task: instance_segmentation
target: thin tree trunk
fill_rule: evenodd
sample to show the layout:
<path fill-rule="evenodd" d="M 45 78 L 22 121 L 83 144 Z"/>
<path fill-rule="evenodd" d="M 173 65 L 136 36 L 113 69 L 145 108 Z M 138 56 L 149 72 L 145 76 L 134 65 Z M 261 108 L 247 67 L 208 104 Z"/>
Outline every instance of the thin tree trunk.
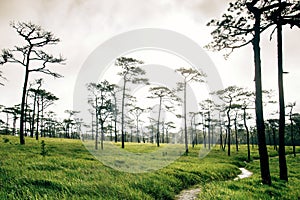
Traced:
<path fill-rule="evenodd" d="M 230 104 L 229 107 L 227 111 L 227 117 L 228 121 L 227 130 L 228 144 L 228 155 L 229 157 L 231 152 L 230 151 L 231 137 L 231 123 L 230 114 L 231 102 L 230 100 Z"/>
<path fill-rule="evenodd" d="M 184 125 L 185 141 L 185 153 L 188 154 L 188 142 L 187 127 L 187 116 L 186 111 L 187 113 L 186 104 L 186 86 L 187 84 L 185 79 L 184 84 Z"/>
<path fill-rule="evenodd" d="M 95 101 L 96 106 L 95 111 L 95 116 L 96 120 L 95 118 L 96 123 L 95 126 L 96 124 L 96 128 L 95 143 L 95 148 L 97 151 L 98 147 L 98 100 L 96 96 Z"/>
<path fill-rule="evenodd" d="M 250 142 L 249 133 L 249 129 L 247 125 L 246 118 L 246 110 L 244 107 L 243 112 L 244 110 L 243 114 L 243 118 L 244 124 L 246 130 L 247 138 L 247 160 L 249 163 L 251 159 L 250 154 Z"/>
<path fill-rule="evenodd" d="M 14 113 L 13 120 L 13 135 L 17 134 L 16 133 L 16 124 L 17 118 L 16 113 Z"/>
<path fill-rule="evenodd" d="M 35 133 L 36 137 L 36 140 L 40 139 L 39 138 L 39 133 L 38 135 L 39 127 L 39 111 L 40 113 L 39 104 L 40 106 L 39 100 L 39 96 L 38 98 L 37 102 L 38 100 L 37 105 L 37 113 L 36 128 L 36 135 Z"/>
<path fill-rule="evenodd" d="M 6 135 L 8 135 L 8 134 L 9 130 L 8 132 L 9 126 L 9 115 L 10 114 L 6 113 Z"/>
<path fill-rule="evenodd" d="M 236 151 L 240 150 L 238 148 L 238 136 L 237 121 L 237 112 L 234 120 L 235 132 L 235 137 L 236 147 Z"/>
<path fill-rule="evenodd" d="M 139 122 L 138 124 L 139 120 L 139 116 L 137 116 L 137 127 L 136 132 L 137 130 L 136 136 L 137 134 L 136 138 L 137 136 L 137 142 L 140 143 L 139 129 Z"/>
<path fill-rule="evenodd" d="M 33 111 L 32 115 L 31 124 L 31 128 L 30 132 L 31 130 L 30 137 L 32 137 L 33 139 L 34 131 L 35 117 L 36 102 L 36 99 L 37 95 L 35 91 L 34 98 Z"/>
<path fill-rule="evenodd" d="M 123 80 L 124 81 L 123 88 L 122 104 L 122 110 L 121 123 L 121 127 L 122 131 L 121 129 L 122 133 L 121 131 L 122 148 L 125 148 L 125 143 L 124 145 L 125 141 L 124 128 L 124 111 L 125 101 L 125 97 L 126 81 L 126 75 Z"/>
<path fill-rule="evenodd" d="M 279 161 L 280 175 L 280 179 L 288 181 L 288 176 L 286 160 L 285 151 L 285 104 L 284 99 L 283 78 L 283 62 L 282 57 L 283 59 L 282 50 L 282 30 L 281 19 L 278 20 L 277 29 L 277 40 L 278 60 L 278 78 L 279 98 Z"/>
<path fill-rule="evenodd" d="M 23 87 L 22 97 L 21 106 L 20 126 L 20 144 L 23 145 L 25 144 L 24 129 L 24 120 L 25 108 L 25 104 L 27 89 L 28 82 L 29 76 L 29 60 L 30 52 L 32 48 L 31 45 L 28 51 L 29 53 L 27 55 L 27 62 L 26 66 L 25 77 Z"/>
<path fill-rule="evenodd" d="M 272 127 L 273 139 L 274 150 L 278 151 L 277 150 L 277 145 L 276 136 L 276 132 L 275 127 Z"/>
<path fill-rule="evenodd" d="M 211 124 L 210 111 L 208 111 L 208 147 L 209 151 L 211 148 Z"/>
<path fill-rule="evenodd" d="M 295 141 L 293 129 L 293 125 L 292 114 L 292 109 L 291 107 L 290 118 L 289 116 L 290 120 L 290 124 L 291 122 L 290 127 L 290 131 L 292 143 L 293 149 L 293 154 L 295 158 L 296 156 L 296 154 Z"/>
<path fill-rule="evenodd" d="M 161 111 L 162 101 L 162 97 L 160 97 L 159 109 L 158 113 L 159 111 L 158 115 L 157 128 L 157 133 L 156 137 L 157 143 L 157 147 L 161 146 L 160 145 L 159 142 L 160 136 L 159 129 L 160 119 Z"/>
<path fill-rule="evenodd" d="M 103 146 L 104 136 L 104 122 L 101 122 L 101 150 L 103 150 Z"/>
<path fill-rule="evenodd" d="M 202 115 L 202 121 L 203 129 L 202 127 L 203 131 L 202 129 L 203 133 L 203 138 L 204 148 L 206 148 L 206 134 L 205 125 L 204 112 Z"/>

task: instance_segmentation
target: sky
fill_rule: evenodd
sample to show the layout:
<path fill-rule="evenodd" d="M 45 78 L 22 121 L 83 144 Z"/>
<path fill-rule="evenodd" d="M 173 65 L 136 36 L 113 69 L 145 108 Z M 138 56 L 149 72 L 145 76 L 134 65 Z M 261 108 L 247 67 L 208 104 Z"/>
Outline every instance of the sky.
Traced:
<path fill-rule="evenodd" d="M 136 29 L 145 28 L 160 28 L 174 31 L 184 35 L 194 41 L 202 47 L 209 43 L 211 39 L 210 33 L 212 29 L 205 24 L 213 18 L 219 18 L 227 8 L 229 0 L 150 0 L 146 1 L 136 0 L 68 0 L 61 1 L 57 0 L 28 0 L 24 1 L 12 0 L 0 0 L 0 25 L 1 29 L 0 48 L 9 48 L 22 43 L 19 37 L 9 25 L 9 21 L 30 21 L 41 26 L 46 30 L 52 31 L 62 41 L 52 49 L 56 49 L 52 52 L 57 55 L 61 53 L 67 60 L 65 65 L 52 67 L 54 71 L 62 74 L 64 78 L 59 79 L 43 76 L 45 81 L 43 87 L 61 99 L 52 107 L 61 117 L 65 117 L 64 110 L 73 108 L 73 95 L 76 79 L 82 66 L 90 54 L 102 43 L 119 34 Z M 254 89 L 254 78 L 253 55 L 251 46 L 236 50 L 226 61 L 223 56 L 223 52 L 209 52 L 205 50 L 215 65 L 221 77 L 224 87 L 235 85 Z M 286 102 L 298 102 L 295 112 L 300 112 L 300 96 L 298 92 L 300 87 L 300 70 L 299 66 L 300 60 L 299 52 L 300 40 L 299 41 L 300 31 L 284 27 L 284 71 L 290 72 L 284 78 Z M 0 87 L 1 96 L 0 105 L 12 106 L 20 103 L 24 72 L 21 66 L 6 64 L 0 68 L 7 80 L 4 87 Z M 274 40 L 270 41 L 268 32 L 262 36 L 262 71 L 263 89 L 277 89 L 276 44 Z M 30 77 L 31 81 L 40 76 L 39 74 L 34 74 Z"/>

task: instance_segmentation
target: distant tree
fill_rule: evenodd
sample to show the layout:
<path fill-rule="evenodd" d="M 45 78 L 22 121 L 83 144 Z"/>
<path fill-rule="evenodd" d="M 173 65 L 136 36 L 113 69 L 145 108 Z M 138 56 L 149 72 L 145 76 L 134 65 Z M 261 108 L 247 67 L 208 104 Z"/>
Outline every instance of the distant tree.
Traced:
<path fill-rule="evenodd" d="M 192 147 L 193 149 L 196 143 L 196 145 L 198 144 L 197 139 L 197 128 L 196 130 L 197 125 L 196 121 L 196 117 L 199 113 L 192 112 L 188 113 L 190 114 L 190 118 L 191 126 L 190 124 L 191 132 L 191 139 Z"/>
<path fill-rule="evenodd" d="M 97 127 L 98 127 L 98 123 L 100 124 L 101 134 L 101 149 L 103 149 L 104 133 L 106 129 L 105 124 L 105 123 L 109 116 L 111 116 L 113 109 L 113 105 L 112 101 L 111 92 L 113 89 L 113 85 L 108 82 L 107 80 L 100 82 L 99 84 L 93 83 L 89 83 L 87 87 L 89 91 L 93 94 L 93 98 L 89 100 L 89 102 L 95 110 L 96 116 L 96 127 Z M 95 144 L 95 148 L 97 151 L 98 147 L 98 133 L 97 128 L 96 128 Z"/>
<path fill-rule="evenodd" d="M 251 119 L 251 115 L 247 113 L 247 110 L 252 109 L 253 109 L 252 106 L 253 106 L 255 97 L 253 92 L 247 90 L 243 92 L 243 94 L 240 99 L 241 104 L 240 102 L 241 109 L 243 112 L 242 116 L 243 120 L 243 123 L 246 130 L 247 146 L 247 160 L 249 163 L 251 159 L 250 142 L 250 133 L 249 128 L 247 122 L 248 119 Z"/>
<path fill-rule="evenodd" d="M 278 127 L 279 121 L 278 119 L 268 119 L 267 121 L 269 125 L 269 126 L 271 129 L 273 138 L 273 142 L 274 150 L 277 150 L 277 146 L 276 133 Z"/>
<path fill-rule="evenodd" d="M 293 109 L 296 105 L 296 102 L 292 102 L 294 103 L 290 103 L 285 107 L 290 108 L 289 114 L 288 114 L 290 122 L 290 131 L 291 139 L 293 148 L 293 152 L 295 158 L 296 156 L 296 151 L 295 142 L 295 138 L 293 128 L 294 124 L 293 123 Z"/>
<path fill-rule="evenodd" d="M 117 93 L 121 91 L 121 88 L 119 86 L 115 85 L 113 85 L 113 91 L 112 89 L 111 93 L 113 100 L 113 116 L 114 126 L 114 130 L 115 138 L 114 136 L 115 142 L 116 144 L 118 140 L 117 133 L 117 126 L 119 110 L 118 105 Z"/>
<path fill-rule="evenodd" d="M 227 117 L 227 132 L 228 138 L 227 136 L 228 144 L 228 156 L 230 156 L 231 152 L 230 153 L 231 135 L 231 111 L 235 106 L 236 108 L 237 103 L 240 99 L 240 96 L 244 94 L 243 88 L 242 88 L 235 86 L 230 86 L 226 88 L 225 89 L 216 91 L 211 94 L 217 95 L 225 104 L 225 108 Z"/>
<path fill-rule="evenodd" d="M 215 109 L 215 105 L 216 106 L 212 100 L 208 99 L 206 99 L 199 103 L 200 106 L 202 110 L 207 116 L 206 121 L 207 121 L 207 125 L 204 127 L 207 127 L 208 131 L 208 136 L 207 134 L 208 140 L 208 149 L 212 148 L 211 147 L 211 123 L 212 119 L 211 114 L 212 116 L 213 109 Z M 203 134 L 204 133 L 203 137 L 204 141 L 204 146 L 206 149 L 206 135 L 204 130 Z"/>
<path fill-rule="evenodd" d="M 171 142 L 169 140 L 169 130 L 172 129 L 176 128 L 175 123 L 171 121 L 165 123 L 166 137 L 166 143 L 167 143 Z"/>
<path fill-rule="evenodd" d="M 35 119 L 37 99 L 38 92 L 40 89 L 42 85 L 42 79 L 39 79 L 35 80 L 35 85 L 38 85 L 36 89 L 35 89 L 32 87 L 29 88 L 27 92 L 28 94 L 33 93 L 32 98 L 33 96 L 33 108 L 31 120 L 30 127 L 31 127 L 30 130 L 30 137 L 33 137 L 34 133 L 34 129 Z"/>
<path fill-rule="evenodd" d="M 5 107 L 2 112 L 7 113 L 7 115 L 10 114 L 13 116 L 13 122 L 12 135 L 16 135 L 16 124 L 17 120 L 20 116 L 21 112 L 20 109 L 20 105 L 16 105 L 12 107 Z M 8 134 L 8 120 L 7 121 L 7 129 L 6 134 Z M 8 119 L 8 115 L 7 118 Z"/>
<path fill-rule="evenodd" d="M 168 110 L 172 107 L 168 107 L 167 103 L 169 103 L 169 104 L 177 100 L 177 98 L 174 93 L 174 92 L 169 89 L 168 87 L 163 86 L 159 86 L 155 87 L 151 87 L 149 90 L 150 94 L 152 95 L 147 98 L 159 99 L 159 104 L 157 121 L 157 125 L 156 132 L 157 130 L 156 136 L 156 140 L 158 148 L 160 146 L 159 142 L 160 134 L 160 128 L 161 112 L 163 107 L 166 107 L 164 108 Z"/>
<path fill-rule="evenodd" d="M 21 105 L 20 128 L 20 144 L 25 144 L 24 131 L 25 102 L 26 98 L 27 87 L 29 78 L 29 74 L 32 72 L 38 72 L 52 76 L 58 78 L 62 76 L 48 69 L 49 64 L 62 64 L 65 60 L 61 55 L 57 58 L 50 54 L 46 53 L 43 49 L 50 45 L 56 45 L 60 40 L 54 36 L 51 32 L 43 30 L 40 25 L 36 25 L 30 22 L 29 23 L 21 22 L 16 23 L 12 22 L 11 25 L 21 37 L 25 40 L 26 44 L 23 46 L 16 46 L 12 49 L 6 49 L 2 50 L 2 54 L 0 56 L 2 59 L 1 63 L 15 63 L 20 65 L 24 67 L 25 71 L 25 75 L 24 80 L 22 98 Z"/>
<path fill-rule="evenodd" d="M 241 105 L 237 104 L 235 104 L 234 106 L 233 104 L 234 116 L 233 120 L 234 122 L 235 138 L 236 151 L 240 150 L 239 149 L 238 134 L 238 121 L 239 111 L 241 107 Z"/>
<path fill-rule="evenodd" d="M 50 92 L 46 92 L 48 91 L 41 89 L 38 91 L 39 101 L 37 102 L 38 104 L 38 108 L 40 105 L 41 111 L 41 128 L 40 133 L 41 137 L 45 137 L 44 128 L 44 115 L 45 109 L 51 105 L 53 105 L 54 101 L 57 101 L 59 98 L 55 96 L 55 95 Z"/>
<path fill-rule="evenodd" d="M 133 116 L 135 120 L 136 124 L 136 132 L 137 142 L 140 143 L 140 138 L 139 131 L 140 133 L 139 127 L 140 117 L 143 113 L 146 110 L 138 106 L 134 106 L 134 107 L 129 110 L 129 111 Z"/>
<path fill-rule="evenodd" d="M 68 110 L 63 111 L 67 114 L 68 114 L 68 117 L 67 118 L 63 120 L 64 128 L 63 128 L 65 131 L 65 136 L 66 138 L 70 138 L 75 139 L 74 137 L 72 128 L 75 123 L 74 118 L 76 118 L 76 114 L 80 113 L 80 111 Z"/>
<path fill-rule="evenodd" d="M 203 79 L 207 76 L 204 73 L 192 68 L 181 68 L 174 70 L 177 72 L 183 77 L 183 81 L 177 83 L 178 87 L 178 91 L 183 91 L 184 96 L 183 99 L 183 112 L 184 126 L 185 144 L 185 153 L 188 154 L 188 145 L 187 126 L 187 111 L 186 107 L 187 103 L 187 97 L 186 99 L 187 93 L 187 84 L 191 82 L 201 82 L 199 83 L 206 81 Z"/>
<path fill-rule="evenodd" d="M 122 143 L 122 148 L 126 147 L 125 146 L 124 141 L 125 143 L 124 126 L 124 119 L 125 113 L 124 113 L 127 84 L 130 82 L 136 84 L 143 83 L 147 83 L 148 79 L 141 77 L 139 77 L 145 75 L 145 71 L 141 68 L 138 66 L 144 63 L 143 61 L 138 60 L 131 58 L 121 57 L 116 59 L 115 64 L 117 66 L 121 66 L 121 71 L 117 74 L 122 77 L 123 82 L 122 93 L 121 116 L 121 123 L 122 139 L 121 137 Z"/>

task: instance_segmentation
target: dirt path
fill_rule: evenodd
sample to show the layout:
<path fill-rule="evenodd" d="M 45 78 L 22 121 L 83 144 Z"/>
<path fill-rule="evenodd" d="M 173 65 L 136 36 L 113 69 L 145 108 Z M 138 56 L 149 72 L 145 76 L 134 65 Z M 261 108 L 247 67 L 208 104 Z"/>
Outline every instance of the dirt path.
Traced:
<path fill-rule="evenodd" d="M 197 199 L 197 197 L 201 190 L 200 188 L 195 188 L 193 189 L 189 189 L 181 191 L 181 193 L 174 198 L 177 200 L 193 200 Z"/>
<path fill-rule="evenodd" d="M 253 173 L 248 170 L 244 168 L 238 168 L 240 169 L 242 173 L 235 178 L 234 180 L 237 180 L 247 178 L 251 176 L 252 176 Z"/>
<path fill-rule="evenodd" d="M 201 189 L 199 188 L 192 188 L 194 189 L 189 189 L 181 191 L 180 194 L 176 195 L 175 199 L 178 200 L 196 200 L 198 195 L 201 191 Z M 248 170 L 244 168 L 238 168 L 241 170 L 241 174 L 240 174 L 233 180 L 237 180 L 250 177 L 253 173 Z"/>

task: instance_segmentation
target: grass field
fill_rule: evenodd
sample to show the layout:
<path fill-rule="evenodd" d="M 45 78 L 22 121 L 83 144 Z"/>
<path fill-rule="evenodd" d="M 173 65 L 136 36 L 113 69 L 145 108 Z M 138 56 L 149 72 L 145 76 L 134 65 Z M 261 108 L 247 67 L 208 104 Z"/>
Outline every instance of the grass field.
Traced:
<path fill-rule="evenodd" d="M 287 147 L 287 158 L 289 181 L 287 182 L 279 180 L 279 166 L 277 153 L 269 148 L 270 160 L 270 167 L 272 179 L 272 186 L 261 185 L 259 162 L 258 158 L 255 154 L 255 160 L 252 162 L 247 164 L 245 168 L 254 173 L 252 177 L 244 179 L 236 181 L 231 180 L 227 181 L 216 181 L 205 184 L 201 186 L 201 192 L 199 195 L 199 199 L 209 199 L 236 200 L 243 199 L 252 200 L 263 199 L 261 200 L 276 199 L 281 200 L 285 199 L 289 199 L 293 200 L 300 199 L 300 155 L 293 157 L 291 147 Z M 299 154 L 299 146 L 297 150 Z"/>
<path fill-rule="evenodd" d="M 244 166 L 246 157 L 245 147 L 242 147 L 241 151 L 237 153 L 233 152 L 233 156 L 227 157 L 225 153 L 216 148 L 209 153 L 204 159 L 199 159 L 199 153 L 200 145 L 194 149 L 190 148 L 190 152 L 188 156 L 182 156 L 168 166 L 157 171 L 146 173 L 128 173 L 112 169 L 112 168 L 105 166 L 91 155 L 86 149 L 80 140 L 57 139 L 43 138 L 46 144 L 47 156 L 41 156 L 41 142 L 30 138 L 26 138 L 26 146 L 18 145 L 18 138 L 10 136 L 0 136 L 0 199 L 119 199 L 174 199 L 175 195 L 184 189 L 195 185 L 199 185 L 203 186 L 203 199 L 213 199 L 222 193 L 225 197 L 238 195 L 242 190 L 229 185 L 232 184 L 243 184 L 243 181 L 233 182 L 223 180 L 231 180 L 239 173 L 238 166 Z M 291 178 L 291 182 L 283 190 L 280 186 L 286 184 L 280 182 L 273 187 L 279 187 L 274 194 L 279 196 L 287 195 L 289 191 L 294 190 L 294 195 L 300 195 L 292 184 L 293 179 L 299 178 L 298 170 L 300 170 L 298 162 L 293 160 L 294 158 L 287 159 L 295 172 L 289 174 L 295 178 Z M 145 146 L 134 144 L 126 144 L 126 148 L 133 152 L 148 152 L 156 148 L 155 145 L 147 144 Z M 246 180 L 245 185 L 252 182 L 259 185 L 257 162 L 256 161 L 246 167 L 255 172 L 254 179 Z M 264 186 L 251 186 L 271 191 L 275 189 Z M 257 149 L 253 153 L 254 158 L 257 158 Z M 276 152 L 270 152 L 275 156 Z"/>

